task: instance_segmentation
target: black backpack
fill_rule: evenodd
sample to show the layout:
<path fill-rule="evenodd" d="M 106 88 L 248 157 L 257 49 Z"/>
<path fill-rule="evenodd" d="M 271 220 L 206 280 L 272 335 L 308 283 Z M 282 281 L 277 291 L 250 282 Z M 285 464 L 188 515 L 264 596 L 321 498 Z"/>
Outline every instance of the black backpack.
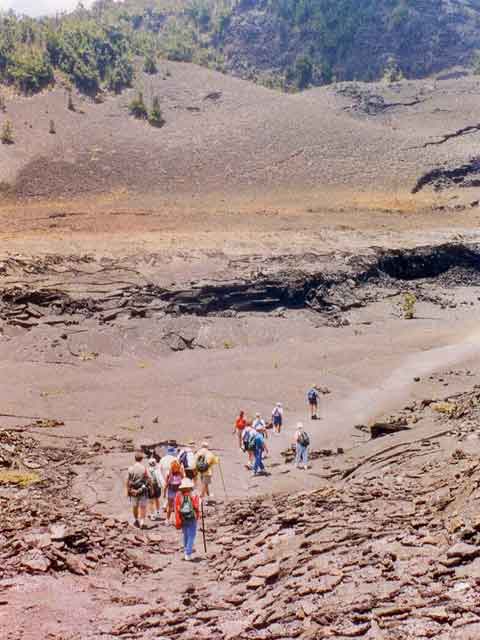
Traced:
<path fill-rule="evenodd" d="M 200 455 L 197 460 L 196 464 L 196 468 L 198 472 L 203 473 L 207 472 L 209 468 L 209 465 L 205 455 Z"/>
<path fill-rule="evenodd" d="M 301 431 L 298 437 L 297 442 L 301 445 L 307 448 L 310 444 L 310 440 L 309 436 L 305 431 Z"/>

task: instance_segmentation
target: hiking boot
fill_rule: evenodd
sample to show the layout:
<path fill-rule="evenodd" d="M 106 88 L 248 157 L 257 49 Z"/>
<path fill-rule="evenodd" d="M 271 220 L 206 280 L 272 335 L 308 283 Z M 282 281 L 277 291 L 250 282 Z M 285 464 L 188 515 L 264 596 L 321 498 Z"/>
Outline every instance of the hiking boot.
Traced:
<path fill-rule="evenodd" d="M 135 520 L 134 521 L 133 526 L 139 528 L 140 528 L 140 523 L 137 519 Z"/>
<path fill-rule="evenodd" d="M 185 554 L 184 557 L 185 561 L 190 561 L 192 560 L 192 556 L 187 554 Z"/>

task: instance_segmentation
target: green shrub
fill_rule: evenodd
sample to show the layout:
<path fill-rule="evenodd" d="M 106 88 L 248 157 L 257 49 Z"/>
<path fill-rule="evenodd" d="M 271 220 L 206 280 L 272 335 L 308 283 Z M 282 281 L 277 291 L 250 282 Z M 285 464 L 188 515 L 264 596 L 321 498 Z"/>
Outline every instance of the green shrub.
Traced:
<path fill-rule="evenodd" d="M 65 72 L 81 91 L 94 96 L 104 82 L 112 90 L 118 91 L 125 87 L 130 86 L 133 76 L 133 67 L 130 61 L 130 44 L 126 35 L 121 30 L 105 25 L 100 24 L 91 19 L 77 19 L 64 22 L 59 31 L 49 34 L 47 41 L 47 48 L 51 62 Z"/>
<path fill-rule="evenodd" d="M 40 90 L 53 81 L 53 70 L 44 53 L 38 50 L 26 48 L 14 52 L 7 63 L 5 71 L 5 79 L 16 86 L 19 90 L 25 93 L 34 93 Z"/>
<path fill-rule="evenodd" d="M 76 108 L 73 100 L 72 91 L 70 91 L 72 90 L 68 91 L 68 100 L 67 107 L 69 111 L 75 112 Z"/>
<path fill-rule="evenodd" d="M 403 318 L 409 320 L 415 318 L 415 311 L 417 299 L 415 295 L 411 292 L 407 292 L 404 297 L 402 308 L 403 312 Z"/>
<path fill-rule="evenodd" d="M 152 104 L 152 108 L 149 114 L 148 120 L 150 125 L 158 128 L 162 127 L 165 123 L 162 112 L 160 106 L 160 102 L 158 96 L 154 96 Z"/>
<path fill-rule="evenodd" d="M 155 58 L 151 55 L 147 55 L 144 62 L 144 72 L 150 75 L 155 75 L 158 71 L 158 69 Z"/>
<path fill-rule="evenodd" d="M 148 119 L 148 112 L 144 100 L 142 92 L 139 92 L 136 98 L 130 103 L 128 108 L 131 115 L 138 119 Z"/>
<path fill-rule="evenodd" d="M 2 144 L 9 145 L 14 144 L 14 139 L 13 126 L 11 121 L 7 120 L 3 125 L 0 134 L 0 140 Z"/>
<path fill-rule="evenodd" d="M 480 51 L 478 50 L 476 51 L 475 51 L 473 55 L 472 60 L 473 73 L 476 75 L 480 75 Z"/>
<path fill-rule="evenodd" d="M 403 74 L 399 66 L 394 58 L 390 56 L 384 69 L 382 78 L 384 82 L 388 83 L 392 83 L 397 82 L 403 79 Z"/>
<path fill-rule="evenodd" d="M 306 88 L 311 84 L 313 76 L 313 65 L 312 61 L 309 56 L 303 55 L 296 59 L 294 70 L 294 82 L 298 89 L 302 90 Z"/>

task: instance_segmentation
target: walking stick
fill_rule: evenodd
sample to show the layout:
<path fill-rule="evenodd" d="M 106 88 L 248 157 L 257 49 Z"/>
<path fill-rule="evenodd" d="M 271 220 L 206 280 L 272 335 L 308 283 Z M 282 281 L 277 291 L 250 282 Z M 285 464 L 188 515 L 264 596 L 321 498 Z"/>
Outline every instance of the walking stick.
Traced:
<path fill-rule="evenodd" d="M 204 511 L 203 504 L 203 500 L 201 500 L 201 508 L 202 528 L 203 538 L 204 550 L 206 554 L 207 552 L 206 537 L 205 526 Z"/>
<path fill-rule="evenodd" d="M 228 502 L 228 495 L 226 489 L 222 467 L 220 460 L 219 461 L 219 469 L 223 487 L 224 493 L 227 500 Z"/>

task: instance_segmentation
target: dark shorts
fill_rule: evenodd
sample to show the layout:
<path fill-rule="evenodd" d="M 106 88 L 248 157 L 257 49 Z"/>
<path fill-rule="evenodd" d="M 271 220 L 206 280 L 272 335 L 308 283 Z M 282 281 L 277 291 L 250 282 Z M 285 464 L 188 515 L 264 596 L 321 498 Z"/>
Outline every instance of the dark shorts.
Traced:
<path fill-rule="evenodd" d="M 282 416 L 280 415 L 276 415 L 274 416 L 273 417 L 273 425 L 276 426 L 282 426 Z"/>
<path fill-rule="evenodd" d="M 318 407 L 318 401 L 316 400 L 309 400 L 309 405 L 313 407 Z"/>
<path fill-rule="evenodd" d="M 154 485 L 149 495 L 150 499 L 158 499 L 161 497 L 162 493 L 162 489 L 158 485 Z"/>

